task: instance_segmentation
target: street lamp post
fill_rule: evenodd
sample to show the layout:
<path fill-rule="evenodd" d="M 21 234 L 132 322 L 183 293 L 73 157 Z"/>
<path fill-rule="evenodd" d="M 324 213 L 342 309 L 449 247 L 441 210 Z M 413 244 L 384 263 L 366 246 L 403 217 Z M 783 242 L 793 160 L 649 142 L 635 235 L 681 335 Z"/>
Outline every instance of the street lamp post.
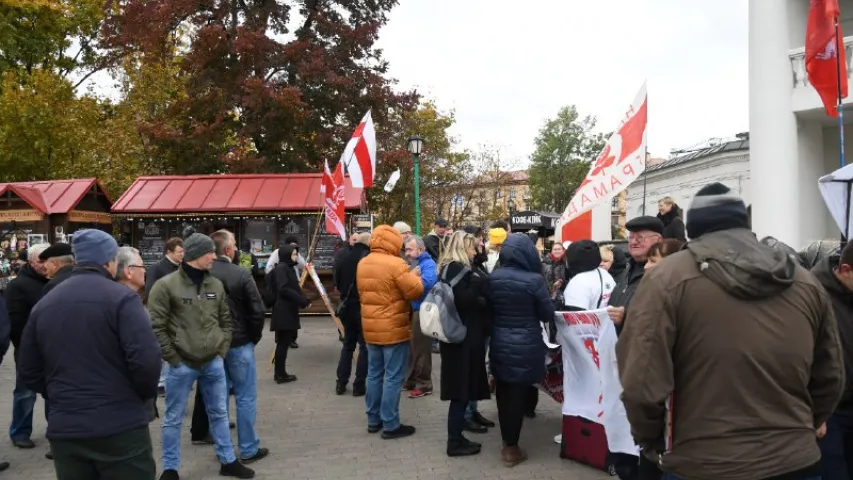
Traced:
<path fill-rule="evenodd" d="M 420 185 L 419 170 L 419 157 L 423 149 L 425 143 L 422 137 L 416 135 L 409 138 L 407 146 L 408 151 L 412 154 L 414 166 L 414 186 L 415 208 L 415 232 L 417 236 L 421 234 L 420 194 L 419 183 Z"/>

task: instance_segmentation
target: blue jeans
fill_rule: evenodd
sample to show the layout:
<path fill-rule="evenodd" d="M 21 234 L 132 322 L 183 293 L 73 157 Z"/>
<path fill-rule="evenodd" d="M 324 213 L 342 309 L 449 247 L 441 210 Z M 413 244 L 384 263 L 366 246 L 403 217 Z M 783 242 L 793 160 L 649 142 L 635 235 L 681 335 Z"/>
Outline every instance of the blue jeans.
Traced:
<path fill-rule="evenodd" d="M 246 345 L 230 349 L 226 357 L 226 364 L 228 377 L 233 385 L 236 407 L 236 411 L 238 443 L 240 454 L 243 459 L 250 458 L 257 454 L 260 441 L 255 429 L 255 424 L 257 409 L 257 381 L 255 359 L 254 344 L 250 343 Z"/>
<path fill-rule="evenodd" d="M 33 414 L 37 397 L 37 393 L 26 388 L 16 377 L 16 381 L 15 388 L 13 392 L 13 406 L 12 419 L 9 431 L 9 435 L 12 441 L 18 441 L 27 440 L 31 438 L 33 427 Z M 48 419 L 48 406 L 45 400 L 45 418 Z"/>
<path fill-rule="evenodd" d="M 236 460 L 229 430 L 228 419 L 226 412 L 227 392 L 226 374 L 223 359 L 217 356 L 198 370 L 192 368 L 182 363 L 170 367 L 166 385 L 166 410 L 162 425 L 162 462 L 164 470 L 178 470 L 180 465 L 180 444 L 182 423 L 187 410 L 188 398 L 194 382 L 198 381 L 198 387 L 202 391 L 210 424 L 210 433 L 214 441 L 216 454 L 222 464 L 229 464 Z"/>
<path fill-rule="evenodd" d="M 166 361 L 162 362 L 161 371 L 158 383 L 158 387 L 162 387 L 165 388 L 166 380 L 168 373 L 169 369 L 169 365 Z"/>
<path fill-rule="evenodd" d="M 471 421 L 478 408 L 478 401 L 474 400 L 467 403 L 464 416 L 465 420 Z"/>
<path fill-rule="evenodd" d="M 409 341 L 393 345 L 367 345 L 369 358 L 368 363 L 368 372 L 366 382 L 366 410 L 368 426 L 381 426 L 386 431 L 394 431 L 400 426 L 399 411 L 400 396 L 405 375 L 409 349 Z"/>
<path fill-rule="evenodd" d="M 853 477 L 853 414 L 837 412 L 827 421 L 827 433 L 819 442 L 821 453 L 822 475 L 824 480 L 848 480 Z"/>

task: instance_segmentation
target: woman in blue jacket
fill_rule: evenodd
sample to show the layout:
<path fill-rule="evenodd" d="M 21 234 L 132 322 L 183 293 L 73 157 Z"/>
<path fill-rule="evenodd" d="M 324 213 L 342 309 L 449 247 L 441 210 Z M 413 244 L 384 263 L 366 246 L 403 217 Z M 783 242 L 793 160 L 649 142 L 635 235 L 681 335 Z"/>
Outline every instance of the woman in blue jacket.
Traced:
<path fill-rule="evenodd" d="M 527 459 L 527 455 L 518 445 L 529 387 L 542 381 L 545 376 L 545 363 L 546 347 L 542 337 L 541 322 L 548 322 L 554 316 L 554 310 L 544 278 L 541 274 L 541 263 L 533 242 L 525 234 L 513 234 L 504 242 L 499 259 L 501 267 L 491 273 L 489 296 L 493 313 L 493 324 L 490 347 L 491 371 L 496 381 L 496 398 L 503 444 L 502 457 L 506 466 L 511 467 Z"/>

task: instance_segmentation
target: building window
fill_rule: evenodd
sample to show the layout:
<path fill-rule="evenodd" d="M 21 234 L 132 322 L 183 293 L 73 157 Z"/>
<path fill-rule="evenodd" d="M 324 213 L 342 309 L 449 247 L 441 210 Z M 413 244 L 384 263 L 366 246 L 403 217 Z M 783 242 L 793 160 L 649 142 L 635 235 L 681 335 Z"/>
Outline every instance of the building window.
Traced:
<path fill-rule="evenodd" d="M 510 187 L 509 192 L 509 199 L 510 201 L 514 201 L 516 198 L 516 191 L 515 187 Z"/>

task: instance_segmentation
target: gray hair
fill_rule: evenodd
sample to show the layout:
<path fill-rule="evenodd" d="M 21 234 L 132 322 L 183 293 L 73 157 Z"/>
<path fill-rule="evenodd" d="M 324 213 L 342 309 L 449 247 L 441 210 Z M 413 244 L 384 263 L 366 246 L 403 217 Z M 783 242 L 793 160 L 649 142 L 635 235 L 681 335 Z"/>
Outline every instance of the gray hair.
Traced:
<path fill-rule="evenodd" d="M 64 265 L 73 265 L 74 263 L 74 256 L 72 255 L 65 255 L 63 256 L 53 257 L 48 260 L 53 260 L 58 263 Z"/>
<path fill-rule="evenodd" d="M 402 221 L 399 221 L 394 223 L 393 228 L 402 234 L 405 233 L 412 233 L 412 229 L 411 228 L 408 224 Z"/>
<path fill-rule="evenodd" d="M 413 235 L 407 239 L 405 243 L 407 244 L 414 241 L 415 242 L 418 249 L 423 251 L 426 250 L 425 243 L 422 237 L 417 235 Z"/>
<path fill-rule="evenodd" d="M 30 246 L 27 250 L 27 260 L 29 261 L 38 260 L 38 257 L 51 245 L 47 243 L 41 243 L 34 245 Z"/>
<path fill-rule="evenodd" d="M 124 273 L 124 271 L 135 259 L 139 255 L 139 251 L 136 248 L 124 246 L 118 249 L 115 260 L 117 263 L 117 267 L 116 280 L 126 280 Z"/>

